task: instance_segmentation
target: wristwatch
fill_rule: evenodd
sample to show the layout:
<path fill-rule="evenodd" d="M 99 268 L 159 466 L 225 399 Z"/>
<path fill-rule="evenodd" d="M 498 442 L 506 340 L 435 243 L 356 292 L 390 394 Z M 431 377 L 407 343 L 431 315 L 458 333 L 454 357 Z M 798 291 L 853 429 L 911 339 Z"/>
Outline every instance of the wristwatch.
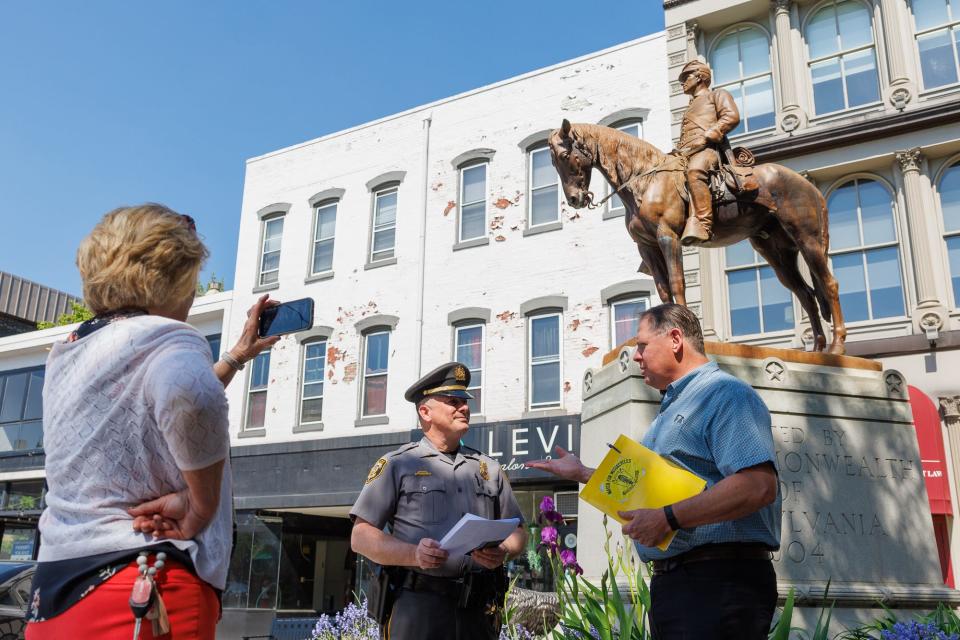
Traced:
<path fill-rule="evenodd" d="M 679 530 L 681 527 L 675 516 L 673 510 L 672 505 L 666 505 L 663 509 L 666 519 L 670 527 L 673 531 Z"/>

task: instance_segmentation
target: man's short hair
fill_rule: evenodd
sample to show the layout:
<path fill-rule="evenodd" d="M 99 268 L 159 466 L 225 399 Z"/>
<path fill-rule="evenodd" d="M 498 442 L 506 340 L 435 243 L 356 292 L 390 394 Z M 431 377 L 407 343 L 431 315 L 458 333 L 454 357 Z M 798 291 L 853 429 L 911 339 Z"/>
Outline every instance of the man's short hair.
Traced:
<path fill-rule="evenodd" d="M 652 330 L 658 333 L 663 333 L 672 329 L 679 329 L 691 346 L 701 354 L 704 354 L 704 341 L 700 322 L 694 313 L 685 306 L 673 303 L 665 303 L 641 312 L 639 319 L 640 323 L 647 322 Z"/>
<path fill-rule="evenodd" d="M 184 217 L 162 205 L 150 203 L 138 206 L 118 208 L 108 213 L 81 243 L 77 253 L 77 263 L 82 278 L 84 301 L 95 314 L 131 307 L 147 309 L 185 302 L 195 293 L 200 270 L 209 253 L 196 232 L 185 222 Z"/>

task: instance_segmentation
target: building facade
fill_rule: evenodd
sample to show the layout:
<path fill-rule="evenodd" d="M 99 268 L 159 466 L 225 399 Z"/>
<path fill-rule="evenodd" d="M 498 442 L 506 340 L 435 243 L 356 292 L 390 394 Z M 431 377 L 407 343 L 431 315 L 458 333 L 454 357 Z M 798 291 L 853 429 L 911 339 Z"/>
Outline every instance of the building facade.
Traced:
<path fill-rule="evenodd" d="M 33 282 L 12 274 L 0 271 L 0 337 L 36 330 L 37 322 L 53 322 L 63 314 L 71 311 L 73 303 L 81 303 L 80 298 Z"/>
<path fill-rule="evenodd" d="M 682 65 L 695 57 L 710 63 L 715 85 L 734 94 L 743 120 L 731 136 L 731 144 L 751 147 L 760 162 L 778 162 L 802 173 L 826 195 L 829 210 L 831 267 L 840 284 L 841 303 L 848 329 L 848 354 L 881 359 L 885 367 L 901 371 L 909 383 L 945 580 L 951 584 L 960 533 L 952 522 L 960 468 L 960 329 L 960 22 L 960 5 L 954 0 L 666 0 L 665 7 L 673 137 L 678 137 L 680 120 L 687 101 L 675 79 Z M 694 250 L 686 257 L 698 283 L 692 296 L 708 334 L 718 340 L 810 349 L 810 325 L 799 306 L 747 243 L 721 250 Z"/>

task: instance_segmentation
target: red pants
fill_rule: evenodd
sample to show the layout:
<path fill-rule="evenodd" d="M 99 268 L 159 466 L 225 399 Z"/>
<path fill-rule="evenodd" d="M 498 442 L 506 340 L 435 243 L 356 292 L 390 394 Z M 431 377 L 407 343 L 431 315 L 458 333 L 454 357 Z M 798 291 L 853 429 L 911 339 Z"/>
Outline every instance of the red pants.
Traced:
<path fill-rule="evenodd" d="M 138 569 L 134 561 L 61 614 L 45 621 L 29 623 L 26 629 L 26 640 L 63 640 L 67 639 L 120 640 L 131 640 L 134 628 L 134 618 L 128 602 Z M 157 579 L 158 592 L 162 595 L 170 621 L 170 633 L 160 636 L 153 636 L 151 622 L 145 619 L 141 627 L 140 640 L 214 640 L 219 613 L 219 605 L 215 590 L 179 563 L 169 560 Z"/>

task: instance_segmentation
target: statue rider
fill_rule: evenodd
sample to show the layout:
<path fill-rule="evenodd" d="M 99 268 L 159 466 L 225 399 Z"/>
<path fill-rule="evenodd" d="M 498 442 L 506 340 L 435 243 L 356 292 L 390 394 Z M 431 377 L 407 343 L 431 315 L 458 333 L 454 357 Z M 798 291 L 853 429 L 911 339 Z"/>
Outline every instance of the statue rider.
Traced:
<path fill-rule="evenodd" d="M 728 133 L 740 123 L 740 115 L 734 99 L 730 93 L 723 89 L 711 90 L 712 72 L 705 63 L 696 60 L 685 64 L 678 77 L 685 94 L 692 96 L 689 105 L 683 117 L 680 137 L 676 151 L 688 158 L 686 174 L 690 197 L 687 221 L 681 240 L 682 244 L 687 245 L 708 241 L 711 237 L 713 206 L 710 185 L 710 174 L 718 170 L 720 161 L 720 147 Z"/>

